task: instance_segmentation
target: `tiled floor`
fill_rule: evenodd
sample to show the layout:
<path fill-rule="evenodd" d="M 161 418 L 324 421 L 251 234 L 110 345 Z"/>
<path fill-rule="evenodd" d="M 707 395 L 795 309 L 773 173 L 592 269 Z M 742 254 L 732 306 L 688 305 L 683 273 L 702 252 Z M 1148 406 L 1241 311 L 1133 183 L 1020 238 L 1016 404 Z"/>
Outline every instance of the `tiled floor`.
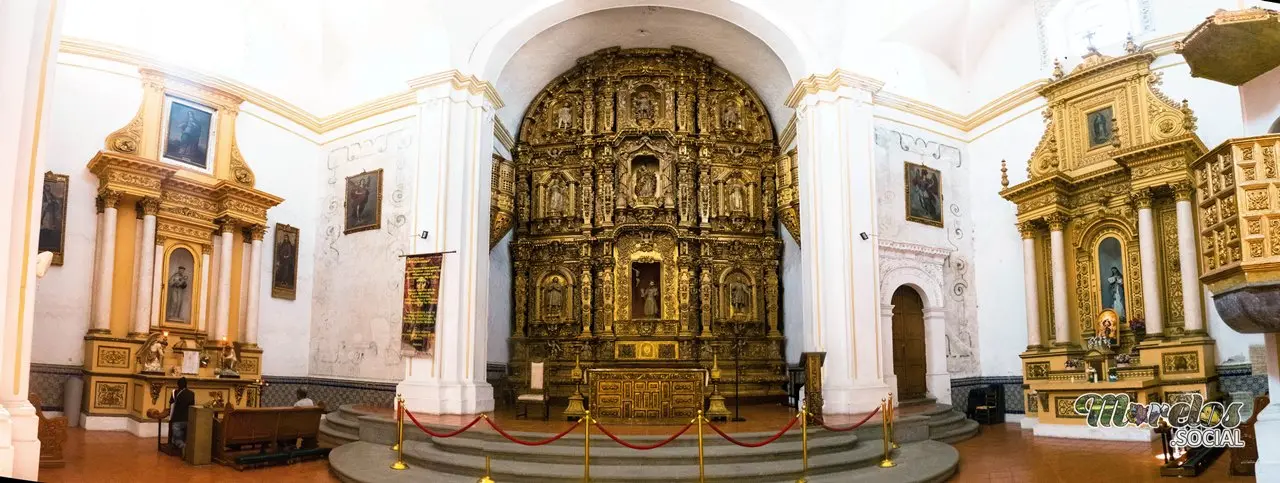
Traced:
<path fill-rule="evenodd" d="M 1143 443 L 1127 443 L 1038 438 L 1012 424 L 983 426 L 981 435 L 956 445 L 961 455 L 960 469 L 952 482 L 1086 482 L 1091 483 L 1176 481 L 1158 478 L 1159 461 L 1155 459 L 1156 446 Z M 87 482 L 182 481 L 186 483 L 220 483 L 269 481 L 273 483 L 305 482 L 310 483 L 336 482 L 322 460 L 297 465 L 239 472 L 223 466 L 188 467 L 176 458 L 157 453 L 154 439 L 141 439 L 124 432 L 88 432 L 72 428 L 66 450 L 67 468 L 41 470 L 41 480 L 47 482 Z M 1227 477 L 1228 456 L 1224 455 L 1195 482 L 1251 482 L 1253 477 Z M 750 420 L 735 429 L 739 431 L 765 431 L 764 423 L 777 423 L 767 416 L 772 410 L 750 411 L 745 406 L 743 413 Z M 510 420 L 512 430 L 533 429 L 547 423 Z M 661 434 L 657 427 L 642 428 L 628 434 Z"/>

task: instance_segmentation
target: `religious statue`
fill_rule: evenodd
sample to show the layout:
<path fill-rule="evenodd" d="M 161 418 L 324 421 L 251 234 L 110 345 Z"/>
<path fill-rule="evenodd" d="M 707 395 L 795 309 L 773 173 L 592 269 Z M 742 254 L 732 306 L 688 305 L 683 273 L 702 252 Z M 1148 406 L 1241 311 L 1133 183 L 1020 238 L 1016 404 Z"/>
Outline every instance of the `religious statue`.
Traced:
<path fill-rule="evenodd" d="M 654 117 L 654 101 L 651 94 L 646 91 L 641 91 L 636 93 L 633 99 L 633 113 L 636 120 L 652 120 Z"/>
<path fill-rule="evenodd" d="M 187 318 L 185 308 L 187 308 L 188 290 L 190 279 L 186 271 L 186 267 L 179 266 L 175 272 L 170 276 L 167 282 L 167 287 L 166 320 L 185 321 Z"/>
<path fill-rule="evenodd" d="M 573 126 L 573 116 L 571 106 L 567 102 L 560 105 L 557 112 L 556 123 L 557 129 L 564 131 L 570 130 Z"/>
<path fill-rule="evenodd" d="M 723 129 L 727 130 L 738 129 L 740 120 L 738 110 L 736 105 L 732 103 L 726 103 L 723 109 L 723 112 L 721 118 Z"/>
<path fill-rule="evenodd" d="M 168 344 L 168 339 L 161 333 L 155 332 L 150 334 L 138 351 L 135 358 L 144 373 L 163 373 L 163 362 L 164 352 Z"/>
<path fill-rule="evenodd" d="M 658 301 L 659 291 L 655 283 L 651 280 L 647 287 L 641 289 L 640 294 L 644 301 L 644 316 L 647 318 L 657 318 L 659 315 Z"/>
<path fill-rule="evenodd" d="M 546 315 L 558 315 L 562 313 L 562 304 L 565 287 L 561 282 L 559 277 L 553 277 L 545 291 L 546 307 Z"/>
<path fill-rule="evenodd" d="M 745 190 L 743 186 L 740 182 L 736 182 L 731 189 L 729 196 L 729 202 L 731 211 L 735 213 L 739 213 L 744 211 L 744 206 Z"/>
<path fill-rule="evenodd" d="M 635 176 L 635 186 L 634 193 L 637 198 L 652 198 L 656 192 L 656 183 L 657 179 L 656 172 L 650 171 L 648 167 L 642 164 L 637 170 Z"/>
<path fill-rule="evenodd" d="M 554 216 L 563 216 L 565 212 L 565 198 L 562 185 L 560 179 L 554 179 L 549 187 L 549 213 Z"/>
<path fill-rule="evenodd" d="M 744 313 L 748 310 L 750 294 L 746 285 L 739 280 L 734 280 L 730 285 L 730 303 L 734 314 Z"/>
<path fill-rule="evenodd" d="M 238 357 L 233 343 L 227 343 L 222 347 L 221 354 L 221 362 L 219 372 L 219 376 L 230 377 L 238 377 L 239 374 L 236 368 L 238 363 Z"/>
<path fill-rule="evenodd" d="M 1107 279 L 1112 295 L 1113 304 L 1110 308 L 1115 311 L 1118 319 L 1125 320 L 1125 313 L 1124 284 L 1123 277 L 1118 267 L 1113 266 L 1111 269 L 1111 274 Z"/>

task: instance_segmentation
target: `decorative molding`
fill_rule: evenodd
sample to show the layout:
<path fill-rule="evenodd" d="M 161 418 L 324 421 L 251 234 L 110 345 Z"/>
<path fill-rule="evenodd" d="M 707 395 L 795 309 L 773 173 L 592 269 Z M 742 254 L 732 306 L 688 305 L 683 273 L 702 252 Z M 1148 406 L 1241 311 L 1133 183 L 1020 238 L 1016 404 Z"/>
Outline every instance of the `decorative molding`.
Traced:
<path fill-rule="evenodd" d="M 791 147 L 796 140 L 797 127 L 796 123 L 797 119 L 795 115 L 792 115 L 779 136 L 779 149 L 786 150 Z"/>
<path fill-rule="evenodd" d="M 512 152 L 515 148 L 516 141 L 508 129 L 499 121 L 495 117 L 494 124 L 494 130 L 495 140 L 506 149 L 508 153 Z"/>
<path fill-rule="evenodd" d="M 888 240 L 879 240 L 879 246 L 881 250 L 915 256 L 919 258 L 931 259 L 937 262 L 944 260 L 951 254 L 951 250 L 913 243 Z"/>
<path fill-rule="evenodd" d="M 825 91 L 836 91 L 843 86 L 867 91 L 873 94 L 879 93 L 885 84 L 881 81 L 837 68 L 827 75 L 812 75 L 797 82 L 784 103 L 788 107 L 794 108 L 798 106 L 801 100 L 810 95 Z"/>
<path fill-rule="evenodd" d="M 448 82 L 453 89 L 464 90 L 474 95 L 482 95 L 497 109 L 501 109 L 504 104 L 494 86 L 488 82 L 481 80 L 473 75 L 465 75 L 455 69 L 408 80 L 411 90 L 416 91 L 436 86 Z"/>

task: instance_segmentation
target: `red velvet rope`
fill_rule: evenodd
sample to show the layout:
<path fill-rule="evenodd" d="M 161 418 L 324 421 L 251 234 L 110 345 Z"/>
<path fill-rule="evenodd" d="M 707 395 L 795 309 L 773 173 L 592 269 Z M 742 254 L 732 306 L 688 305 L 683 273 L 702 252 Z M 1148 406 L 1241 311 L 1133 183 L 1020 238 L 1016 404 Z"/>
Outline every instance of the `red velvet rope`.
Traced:
<path fill-rule="evenodd" d="M 485 417 L 485 420 L 494 430 L 507 439 L 513 442 L 526 446 L 538 446 L 545 445 L 560 439 L 574 430 L 581 424 L 581 419 L 560 433 L 544 440 L 536 441 L 525 441 L 514 437 L 504 431 L 491 419 Z"/>
<path fill-rule="evenodd" d="M 866 417 L 850 426 L 842 428 L 829 426 L 822 422 L 821 426 L 826 430 L 836 432 L 844 432 L 853 430 L 859 427 L 868 421 L 873 416 L 879 412 L 879 408 L 878 407 L 866 416 Z"/>
<path fill-rule="evenodd" d="M 471 422 L 455 431 L 447 433 L 435 433 L 424 426 L 415 418 L 411 412 L 405 410 L 404 412 L 418 428 L 430 436 L 440 438 L 447 438 L 455 436 L 464 432 L 469 429 L 481 420 L 484 416 L 478 416 Z"/>
<path fill-rule="evenodd" d="M 692 427 L 692 423 L 688 424 L 675 434 L 662 441 L 652 445 L 641 445 L 629 443 L 619 438 L 602 425 L 595 421 L 596 427 L 607 436 L 619 444 L 628 448 L 638 450 L 652 450 L 664 446 L 673 441 L 686 432 Z"/>
<path fill-rule="evenodd" d="M 792 418 L 788 424 L 779 432 L 766 440 L 756 443 L 748 443 L 742 442 L 733 438 L 724 432 L 714 424 L 708 423 L 708 426 L 726 440 L 738 446 L 753 448 L 761 447 L 771 443 L 777 440 L 791 429 L 799 419 L 799 414 L 796 417 Z"/>

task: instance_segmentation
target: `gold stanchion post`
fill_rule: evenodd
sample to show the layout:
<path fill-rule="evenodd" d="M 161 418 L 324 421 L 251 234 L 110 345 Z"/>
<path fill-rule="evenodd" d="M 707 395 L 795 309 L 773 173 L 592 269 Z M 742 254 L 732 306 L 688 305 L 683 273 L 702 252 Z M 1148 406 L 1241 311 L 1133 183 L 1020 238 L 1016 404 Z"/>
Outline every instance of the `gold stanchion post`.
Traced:
<path fill-rule="evenodd" d="M 887 403 L 889 425 L 888 434 L 891 449 L 899 449 L 900 446 L 896 440 L 895 430 L 896 418 L 896 408 L 893 401 L 893 393 L 889 393 L 888 401 Z"/>
<path fill-rule="evenodd" d="M 405 411 L 403 397 L 397 394 L 397 425 L 398 429 L 397 444 L 394 446 L 397 453 L 397 460 L 391 465 L 391 469 L 396 470 L 404 470 L 408 468 L 404 461 L 403 456 L 404 428 L 403 420 Z"/>
<path fill-rule="evenodd" d="M 583 482 L 590 482 L 590 426 L 592 421 L 589 410 L 586 410 L 583 417 L 580 421 L 584 424 L 584 459 Z"/>
<path fill-rule="evenodd" d="M 886 408 L 887 404 L 883 398 L 881 405 L 882 423 L 883 458 L 879 465 L 882 468 L 890 468 L 897 465 L 891 460 L 889 437 L 889 410 Z"/>
<path fill-rule="evenodd" d="M 703 440 L 704 436 L 703 427 L 703 423 L 705 420 L 702 410 L 699 410 L 696 417 L 695 421 L 698 427 L 698 457 L 699 479 L 700 483 L 705 482 L 704 457 L 704 447 Z"/>
<path fill-rule="evenodd" d="M 807 443 L 807 414 L 805 406 L 801 405 L 799 409 L 798 417 L 801 418 L 802 428 L 802 472 L 801 477 L 797 479 L 797 483 L 807 483 L 807 474 L 809 466 L 808 462 Z"/>
<path fill-rule="evenodd" d="M 477 480 L 477 483 L 494 483 L 494 481 L 491 477 L 491 460 L 490 455 L 486 455 L 485 472 L 484 476 Z"/>

